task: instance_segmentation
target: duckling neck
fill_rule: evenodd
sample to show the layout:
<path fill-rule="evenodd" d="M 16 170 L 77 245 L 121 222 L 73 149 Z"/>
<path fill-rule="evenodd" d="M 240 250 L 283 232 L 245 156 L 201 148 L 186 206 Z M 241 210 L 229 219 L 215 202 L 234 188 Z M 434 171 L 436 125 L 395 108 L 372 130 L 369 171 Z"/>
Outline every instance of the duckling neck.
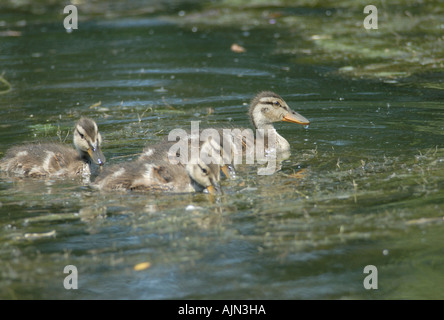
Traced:
<path fill-rule="evenodd" d="M 90 157 L 89 157 L 88 153 L 84 152 L 80 150 L 78 150 L 79 158 L 84 162 L 89 165 L 91 165 L 92 162 L 91 161 Z"/>
<path fill-rule="evenodd" d="M 278 133 L 272 124 L 262 124 L 261 126 L 256 128 L 256 131 L 257 139 L 263 139 L 265 142 L 265 149 L 269 149 L 274 147 L 277 152 L 281 152 L 288 151 L 290 148 L 288 141 Z M 273 147 L 273 142 L 275 144 Z"/>

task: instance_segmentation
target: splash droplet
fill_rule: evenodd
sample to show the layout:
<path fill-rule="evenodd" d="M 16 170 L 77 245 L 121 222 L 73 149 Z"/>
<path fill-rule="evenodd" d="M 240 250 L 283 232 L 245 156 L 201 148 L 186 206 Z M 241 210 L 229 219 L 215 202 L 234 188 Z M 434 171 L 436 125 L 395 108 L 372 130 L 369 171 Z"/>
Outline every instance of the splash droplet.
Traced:
<path fill-rule="evenodd" d="M 309 125 L 305 125 L 304 127 L 305 129 L 309 129 Z"/>

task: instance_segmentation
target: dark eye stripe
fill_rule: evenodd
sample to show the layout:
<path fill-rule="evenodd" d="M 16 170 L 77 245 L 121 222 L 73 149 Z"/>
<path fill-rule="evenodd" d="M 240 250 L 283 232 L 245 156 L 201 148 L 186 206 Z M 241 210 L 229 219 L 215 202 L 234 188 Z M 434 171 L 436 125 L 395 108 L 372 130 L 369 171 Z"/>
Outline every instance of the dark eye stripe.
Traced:
<path fill-rule="evenodd" d="M 276 106 L 281 106 L 281 103 L 278 101 L 264 101 L 266 102 L 261 102 L 261 104 L 266 104 Z"/>
<path fill-rule="evenodd" d="M 96 149 L 93 145 L 91 141 L 85 141 L 87 142 L 89 147 L 95 151 Z M 80 136 L 81 138 L 86 140 L 85 135 L 81 133 L 77 128 L 76 130 Z M 99 145 L 98 141 L 96 141 L 96 144 Z"/>
<path fill-rule="evenodd" d="M 202 172 L 206 174 L 207 172 L 207 170 L 203 168 L 202 167 L 199 163 L 198 165 Z"/>
<path fill-rule="evenodd" d="M 78 134 L 79 134 L 82 139 L 84 138 L 84 134 L 83 134 L 77 129 Z"/>

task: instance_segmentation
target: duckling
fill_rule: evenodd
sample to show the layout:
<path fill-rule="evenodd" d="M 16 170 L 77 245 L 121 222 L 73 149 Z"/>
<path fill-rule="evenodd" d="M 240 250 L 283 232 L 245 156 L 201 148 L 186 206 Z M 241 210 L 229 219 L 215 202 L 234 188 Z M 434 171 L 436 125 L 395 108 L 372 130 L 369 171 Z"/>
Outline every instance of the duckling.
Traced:
<path fill-rule="evenodd" d="M 20 175 L 26 177 L 63 177 L 61 176 L 73 177 L 81 175 L 88 176 L 98 168 L 94 165 L 102 166 L 106 160 L 100 148 L 102 140 L 97 124 L 92 120 L 88 118 L 82 117 L 76 124 L 74 129 L 73 140 L 76 150 L 60 143 L 38 143 L 13 147 L 7 151 L 6 155 L 0 162 L 0 170 L 10 174 Z"/>
<path fill-rule="evenodd" d="M 173 147 L 176 142 L 169 142 L 147 147 L 139 158 L 133 161 L 127 163 L 119 164 L 110 167 L 97 177 L 93 185 L 93 187 L 103 190 L 128 190 L 149 192 L 154 191 L 185 192 L 202 191 L 206 190 L 211 193 L 219 193 L 220 167 L 219 163 L 207 163 L 200 154 L 196 157 L 192 157 L 189 161 L 181 161 L 180 155 L 183 150 L 179 149 L 176 151 Z M 210 140 L 207 140 L 199 146 L 205 150 L 210 147 Z"/>
<path fill-rule="evenodd" d="M 178 144 L 179 141 L 164 141 L 161 143 L 145 147 L 140 155 L 139 160 L 146 161 L 168 161 L 173 163 L 182 162 L 187 162 L 185 160 L 190 159 L 194 151 L 192 148 L 192 138 L 197 139 L 197 145 L 199 149 L 197 151 L 202 156 L 207 156 L 209 161 L 205 162 L 211 162 L 220 165 L 221 170 L 225 177 L 233 178 L 235 174 L 234 166 L 230 164 L 233 157 L 226 152 L 222 145 L 222 139 L 219 143 L 210 136 L 205 140 L 201 142 L 200 137 L 194 137 L 188 133 L 185 137 L 181 137 L 185 140 L 183 145 Z M 189 152 L 186 154 L 182 153 L 185 151 Z"/>
<path fill-rule="evenodd" d="M 114 165 L 110 167 L 97 177 L 92 186 L 98 189 L 108 191 L 130 191 L 153 192 L 159 191 L 168 192 L 176 192 L 180 193 L 187 192 L 200 192 L 206 190 L 210 193 L 220 193 L 219 181 L 220 177 L 220 167 L 216 164 L 206 164 L 200 159 L 195 163 L 181 164 L 183 163 L 173 164 L 168 161 L 156 160 L 149 162 L 139 159 L 127 163 Z"/>
<path fill-rule="evenodd" d="M 305 117 L 290 109 L 284 100 L 276 93 L 269 91 L 264 91 L 256 95 L 251 101 L 249 109 L 249 115 L 256 132 L 243 128 L 213 128 L 219 135 L 223 152 L 224 163 L 229 163 L 232 168 L 237 164 L 243 163 L 242 156 L 246 156 L 245 163 L 250 164 L 255 163 L 255 158 L 258 163 L 266 163 L 270 164 L 275 159 L 281 161 L 269 167 L 264 171 L 261 168 L 260 171 L 270 174 L 280 168 L 280 162 L 284 159 L 288 158 L 290 154 L 290 145 L 286 139 L 277 133 L 273 125 L 274 122 L 283 121 L 307 125 L 310 123 Z"/>

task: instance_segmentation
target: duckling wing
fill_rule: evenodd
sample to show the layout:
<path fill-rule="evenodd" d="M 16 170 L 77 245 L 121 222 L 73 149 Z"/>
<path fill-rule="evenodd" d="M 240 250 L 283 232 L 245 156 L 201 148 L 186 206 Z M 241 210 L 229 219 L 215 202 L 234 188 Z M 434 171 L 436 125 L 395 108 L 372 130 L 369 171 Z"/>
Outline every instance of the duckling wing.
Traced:
<path fill-rule="evenodd" d="M 179 164 L 173 165 L 166 161 L 157 161 L 153 163 L 143 163 L 144 170 L 143 174 L 139 175 L 137 179 L 132 183 L 131 190 L 148 191 L 167 191 L 180 192 L 189 191 L 190 179 L 183 165 Z"/>
<path fill-rule="evenodd" d="M 109 167 L 102 173 L 98 176 L 94 183 L 94 186 L 100 189 L 110 191 L 112 190 L 117 191 L 139 191 L 143 192 L 160 191 L 168 191 L 172 189 L 170 182 L 173 178 L 164 167 L 143 162 L 144 161 L 133 161 L 124 164 L 120 164 Z"/>
<path fill-rule="evenodd" d="M 36 177 L 74 175 L 79 174 L 83 169 L 83 163 L 77 152 L 73 149 L 61 144 L 32 144 L 30 145 L 17 146 L 10 149 L 0 163 L 0 169 L 5 172 L 25 176 Z"/>
<path fill-rule="evenodd" d="M 158 144 L 146 146 L 143 150 L 138 160 L 146 162 L 162 162 L 169 161 L 169 157 L 178 157 L 181 155 L 176 153 L 171 155 L 170 149 L 177 143 L 175 142 L 165 141 Z"/>

